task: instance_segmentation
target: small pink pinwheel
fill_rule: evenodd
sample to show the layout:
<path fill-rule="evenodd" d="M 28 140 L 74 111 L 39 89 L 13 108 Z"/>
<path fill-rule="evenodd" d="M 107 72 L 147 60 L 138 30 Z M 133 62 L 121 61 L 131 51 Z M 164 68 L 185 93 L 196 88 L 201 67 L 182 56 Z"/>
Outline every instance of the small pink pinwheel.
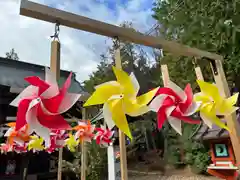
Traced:
<path fill-rule="evenodd" d="M 97 132 L 94 139 L 95 139 L 97 144 L 101 146 L 107 147 L 109 146 L 109 142 L 110 143 L 113 141 L 111 139 L 114 133 L 114 131 L 112 131 L 108 129 L 107 129 L 103 126 L 100 127 L 102 128 L 95 128 L 95 129 Z"/>
<path fill-rule="evenodd" d="M 53 130 L 50 135 L 50 143 L 49 147 L 45 147 L 47 148 L 46 151 L 50 153 L 51 153 L 55 150 L 59 148 L 62 148 L 64 146 L 65 142 L 65 140 L 68 136 L 68 135 L 65 130 Z"/>
<path fill-rule="evenodd" d="M 75 137 L 76 140 L 80 139 L 80 142 L 87 141 L 87 142 L 91 142 L 91 141 L 94 136 L 93 132 L 94 132 L 95 127 L 93 124 L 92 126 L 89 120 L 87 122 L 81 121 L 79 121 L 77 126 L 73 127 L 73 130 L 76 130 Z"/>
<path fill-rule="evenodd" d="M 187 123 L 194 124 L 198 124 L 201 122 L 198 120 L 194 120 L 186 116 L 189 116 L 196 112 L 197 108 L 198 110 L 199 105 L 193 101 L 193 95 L 192 90 L 190 84 L 187 85 L 184 91 L 178 86 L 174 83 L 170 81 L 169 80 L 168 86 L 163 88 L 159 88 L 158 92 L 157 92 L 155 97 L 152 101 L 149 106 L 153 111 L 157 112 L 158 122 L 158 127 L 160 130 L 167 119 L 169 123 L 172 127 L 174 129 L 180 134 L 182 134 L 181 121 L 181 120 Z"/>
<path fill-rule="evenodd" d="M 3 154 L 10 152 L 12 152 L 13 148 L 12 145 L 3 143 L 1 144 L 0 145 L 0 149 L 1 153 L 5 153 Z"/>
<path fill-rule="evenodd" d="M 27 152 L 27 144 L 26 143 L 22 144 L 17 144 L 16 142 L 13 146 L 13 151 L 17 153 L 23 153 Z"/>
<path fill-rule="evenodd" d="M 58 88 L 58 84 L 48 68 L 45 68 L 45 81 L 35 76 L 25 78 L 25 80 L 31 84 L 31 85 L 24 89 L 10 105 L 18 107 L 16 125 L 16 131 L 22 128 L 25 124 L 29 124 L 29 128 L 45 140 L 45 144 L 49 145 L 50 141 L 50 133 L 52 129 L 59 130 L 63 130 L 70 129 L 69 125 L 64 119 L 61 114 L 65 112 L 73 106 L 81 96 L 80 94 L 68 93 L 67 90 L 69 89 L 71 82 L 71 78 L 72 72 L 69 76 L 61 89 Z"/>

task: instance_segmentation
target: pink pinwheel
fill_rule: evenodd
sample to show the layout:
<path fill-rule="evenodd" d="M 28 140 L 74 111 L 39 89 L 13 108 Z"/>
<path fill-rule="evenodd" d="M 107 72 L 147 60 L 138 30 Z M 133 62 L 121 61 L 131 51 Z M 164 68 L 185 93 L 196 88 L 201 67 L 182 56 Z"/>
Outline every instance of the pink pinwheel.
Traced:
<path fill-rule="evenodd" d="M 16 131 L 22 128 L 25 124 L 29 124 L 29 128 L 34 131 L 45 140 L 45 144 L 49 145 L 50 141 L 50 133 L 52 129 L 58 130 L 69 129 L 70 127 L 68 123 L 64 119 L 61 114 L 65 112 L 73 106 L 80 97 L 82 95 L 78 94 L 68 93 L 67 90 L 69 89 L 71 82 L 71 73 L 61 89 L 58 88 L 58 84 L 48 68 L 45 68 L 45 81 L 35 76 L 25 78 L 25 80 L 31 84 L 31 85 L 24 89 L 10 105 L 18 107 L 17 117 L 16 124 Z"/>
<path fill-rule="evenodd" d="M 13 148 L 12 145 L 3 143 L 1 144 L 0 145 L 0 149 L 1 153 L 4 153 L 11 152 Z"/>
<path fill-rule="evenodd" d="M 23 153 L 27 152 L 27 144 L 26 143 L 22 144 L 17 144 L 16 142 L 13 146 L 13 151 L 17 153 Z"/>
<path fill-rule="evenodd" d="M 95 128 L 95 129 L 97 132 L 95 136 L 96 143 L 101 146 L 103 146 L 108 147 L 109 143 L 113 142 L 112 141 L 111 139 L 114 133 L 115 132 L 108 129 L 104 128 L 106 127 L 101 126 L 101 128 Z"/>
<path fill-rule="evenodd" d="M 67 135 L 65 130 L 53 130 L 50 135 L 50 143 L 49 147 L 47 147 L 46 151 L 50 153 L 51 153 L 55 150 L 59 148 L 62 148 L 63 147 L 65 143 L 65 139 L 68 137 L 68 133 Z"/>
<path fill-rule="evenodd" d="M 151 110 L 157 112 L 158 122 L 158 127 L 160 130 L 167 119 L 169 123 L 172 127 L 174 129 L 180 134 L 182 134 L 181 121 L 181 120 L 187 123 L 194 124 L 198 124 L 201 122 L 198 120 L 194 120 L 186 116 L 189 116 L 196 112 L 197 108 L 198 110 L 199 105 L 193 101 L 193 95 L 192 90 L 190 84 L 187 85 L 184 91 L 178 86 L 174 83 L 170 81 L 169 82 L 168 86 L 163 88 L 159 88 L 158 92 L 157 92 L 155 97 L 152 101 L 149 106 L 150 106 Z"/>
<path fill-rule="evenodd" d="M 73 130 L 76 130 L 75 138 L 76 140 L 78 139 L 81 141 L 79 142 L 88 141 L 86 142 L 91 142 L 91 141 L 94 136 L 93 131 L 94 133 L 95 126 L 93 125 L 91 125 L 90 121 L 85 122 L 83 121 L 79 121 L 77 126 L 73 127 Z"/>

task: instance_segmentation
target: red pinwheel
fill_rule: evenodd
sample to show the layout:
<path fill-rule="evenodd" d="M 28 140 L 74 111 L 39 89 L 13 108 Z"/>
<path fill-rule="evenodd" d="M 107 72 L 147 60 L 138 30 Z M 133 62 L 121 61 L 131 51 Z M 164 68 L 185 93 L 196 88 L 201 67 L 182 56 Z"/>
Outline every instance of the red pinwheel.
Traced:
<path fill-rule="evenodd" d="M 65 130 L 53 130 L 50 135 L 50 143 L 49 147 L 47 147 L 46 151 L 50 153 L 51 153 L 55 150 L 59 148 L 62 148 L 63 147 L 65 143 L 65 139 L 66 139 L 68 135 Z"/>
<path fill-rule="evenodd" d="M 109 143 L 113 142 L 112 141 L 111 139 L 114 133 L 115 132 L 108 129 L 104 128 L 106 127 L 101 126 L 101 128 L 95 128 L 95 129 L 97 132 L 95 136 L 96 143 L 101 146 L 103 146 L 108 147 Z"/>
<path fill-rule="evenodd" d="M 18 107 L 16 125 L 16 131 L 22 128 L 25 124 L 29 124 L 29 127 L 45 140 L 45 142 L 48 146 L 50 142 L 50 134 L 51 130 L 64 130 L 70 128 L 69 124 L 65 121 L 61 114 L 65 112 L 73 106 L 80 97 L 80 94 L 67 93 L 71 83 L 71 73 L 61 89 L 58 88 L 58 84 L 48 68 L 45 68 L 45 81 L 35 76 L 25 78 L 26 81 L 30 83 L 30 85 L 20 93 L 17 97 L 10 105 Z"/>
<path fill-rule="evenodd" d="M 168 86 L 163 88 L 159 88 L 158 92 L 157 92 L 155 97 L 152 101 L 149 106 L 150 106 L 151 110 L 157 112 L 158 124 L 158 128 L 161 129 L 165 121 L 168 120 L 169 124 L 180 134 L 182 134 L 181 124 L 181 120 L 187 123 L 194 124 L 198 124 L 201 122 L 198 120 L 194 120 L 188 117 L 189 116 L 196 112 L 197 108 L 198 110 L 199 105 L 193 101 L 193 95 L 192 90 L 190 84 L 188 84 L 184 90 L 184 91 L 178 86 L 174 83 L 170 81 L 169 82 Z"/>

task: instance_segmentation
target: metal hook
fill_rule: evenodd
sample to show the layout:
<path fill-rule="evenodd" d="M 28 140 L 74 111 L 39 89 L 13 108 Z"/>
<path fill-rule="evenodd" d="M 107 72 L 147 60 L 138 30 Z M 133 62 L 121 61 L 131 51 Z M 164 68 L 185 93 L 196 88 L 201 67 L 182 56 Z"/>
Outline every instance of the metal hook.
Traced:
<path fill-rule="evenodd" d="M 192 62 L 194 66 L 195 67 L 196 67 L 198 63 L 197 64 L 198 59 L 195 57 L 193 57 Z"/>
<path fill-rule="evenodd" d="M 54 35 L 50 36 L 50 37 L 54 39 L 52 40 L 58 40 L 59 42 L 59 37 L 60 27 L 60 23 L 58 22 L 56 22 L 55 26 L 55 30 Z"/>
<path fill-rule="evenodd" d="M 118 37 L 117 36 L 113 38 L 113 40 L 114 48 L 117 49 L 120 47 L 120 41 Z"/>
<path fill-rule="evenodd" d="M 218 72 L 216 62 L 215 60 L 208 58 L 204 58 L 207 59 L 209 61 L 212 67 L 214 75 L 218 75 Z"/>

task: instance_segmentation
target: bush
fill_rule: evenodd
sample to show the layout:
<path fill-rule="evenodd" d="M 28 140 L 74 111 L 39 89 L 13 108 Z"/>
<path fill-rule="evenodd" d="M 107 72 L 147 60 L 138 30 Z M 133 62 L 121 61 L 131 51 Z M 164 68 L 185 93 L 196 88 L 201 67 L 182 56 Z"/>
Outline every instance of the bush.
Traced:
<path fill-rule="evenodd" d="M 93 141 L 92 143 L 88 143 L 87 147 L 88 157 L 87 171 L 87 175 L 86 179 L 88 180 L 92 180 L 105 179 L 107 176 L 107 150 L 106 148 L 102 148 Z M 75 152 L 73 152 L 74 159 L 72 161 L 68 161 L 64 160 L 63 163 L 64 168 L 67 173 L 71 173 L 70 172 L 74 173 L 77 179 L 80 179 L 81 175 L 81 155 L 80 148 Z"/>
<path fill-rule="evenodd" d="M 210 163 L 210 159 L 211 160 L 209 155 L 209 151 L 208 147 L 204 146 L 204 144 L 198 142 L 194 142 L 190 140 L 189 141 L 191 142 L 187 143 L 190 145 L 186 148 L 186 153 L 185 160 L 186 164 L 190 165 L 194 173 L 201 174 L 205 174 L 207 169 L 207 167 Z"/>

